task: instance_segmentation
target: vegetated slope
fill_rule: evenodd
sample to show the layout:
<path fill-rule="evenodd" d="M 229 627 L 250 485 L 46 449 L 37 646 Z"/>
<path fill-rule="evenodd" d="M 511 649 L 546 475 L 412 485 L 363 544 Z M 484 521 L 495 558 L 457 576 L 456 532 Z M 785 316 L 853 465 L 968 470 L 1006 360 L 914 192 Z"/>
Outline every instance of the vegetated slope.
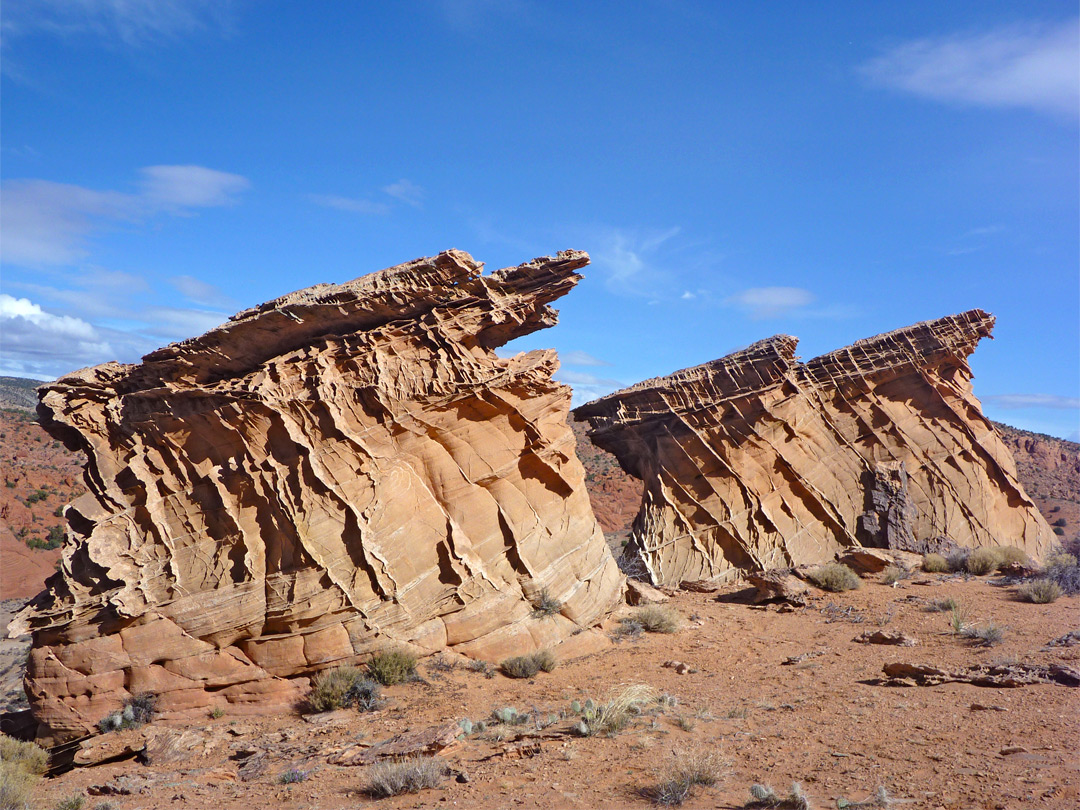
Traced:
<path fill-rule="evenodd" d="M 30 598 L 41 590 L 45 579 L 52 574 L 60 554 L 59 547 L 65 525 L 62 508 L 85 491 L 81 475 L 81 457 L 47 435 L 37 422 L 33 412 L 25 408 L 0 410 L 0 459 L 2 463 L 0 500 L 0 599 Z M 5 384 L 5 393 L 19 388 Z M 38 381 L 24 381 L 36 385 Z"/>
<path fill-rule="evenodd" d="M 1031 432 L 994 422 L 996 428 L 1015 457 L 1019 477 L 1028 493 L 1034 500 L 1059 537 L 1070 539 L 1080 534 L 1080 444 L 1042 434 Z"/>
<path fill-rule="evenodd" d="M 37 403 L 36 388 L 43 383 L 38 380 L 4 376 L 0 376 L 0 409 L 13 409 L 34 412 Z"/>

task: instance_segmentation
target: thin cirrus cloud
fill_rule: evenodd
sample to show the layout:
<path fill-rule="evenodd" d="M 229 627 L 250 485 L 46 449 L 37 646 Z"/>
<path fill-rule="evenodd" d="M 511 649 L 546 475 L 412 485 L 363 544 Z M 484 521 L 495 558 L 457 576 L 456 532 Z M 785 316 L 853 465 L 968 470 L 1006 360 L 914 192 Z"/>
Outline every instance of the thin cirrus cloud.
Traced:
<path fill-rule="evenodd" d="M 393 207 L 389 203 L 364 197 L 355 197 L 333 194 L 313 194 L 304 195 L 308 201 L 320 206 L 361 215 L 372 215 L 379 216 L 389 214 Z M 417 208 L 421 206 L 426 193 L 423 187 L 407 179 L 402 179 L 379 189 L 382 193 L 397 201 Z"/>
<path fill-rule="evenodd" d="M 678 226 L 658 231 L 641 231 L 613 228 L 593 235 L 593 241 L 597 247 L 592 253 L 592 263 L 605 277 L 605 285 L 613 292 L 631 295 L 653 296 L 667 287 L 668 273 L 661 268 L 658 254 L 661 247 L 679 234 L 681 230 Z"/>
<path fill-rule="evenodd" d="M 232 307 L 233 301 L 216 286 L 208 283 L 189 275 L 181 275 L 169 279 L 169 283 L 189 301 L 196 304 L 209 307 Z"/>
<path fill-rule="evenodd" d="M 1011 410 L 1031 408 L 1045 408 L 1063 410 L 1080 410 L 1080 398 L 1048 394 L 1034 393 L 1036 394 L 1007 394 L 982 396 L 983 401 L 993 404 L 1001 408 Z"/>
<path fill-rule="evenodd" d="M 388 195 L 398 200 L 414 207 L 421 207 L 425 194 L 425 190 L 420 186 L 406 179 L 402 179 L 383 188 L 382 191 Z"/>
<path fill-rule="evenodd" d="M 925 38 L 903 43 L 861 65 L 858 72 L 873 83 L 936 101 L 988 107 L 1018 107 L 1075 119 L 1080 115 L 1080 19 L 1055 24 L 1035 23 L 1002 27 L 984 32 Z"/>
<path fill-rule="evenodd" d="M 0 201 L 0 216 L 4 224 L 4 237 L 0 246 L 0 261 L 23 266 L 69 264 L 88 256 L 87 240 L 92 234 L 124 222 L 139 222 L 162 213 L 186 215 L 194 209 L 230 205 L 251 183 L 244 177 L 199 166 L 151 166 L 140 170 L 139 192 L 133 193 L 111 190 L 101 191 L 80 186 L 36 179 L 5 180 Z"/>
<path fill-rule="evenodd" d="M 745 315 L 753 320 L 774 319 L 804 310 L 815 301 L 814 294 L 802 288 L 777 286 L 746 289 L 725 299 L 725 303 L 742 311 Z"/>
<path fill-rule="evenodd" d="M 5 4 L 3 30 L 6 39 L 36 33 L 44 33 L 59 36 L 88 35 L 110 40 L 119 40 L 128 45 L 139 46 L 208 30 L 228 30 L 236 3 L 231 0 L 35 0 L 35 2 L 16 2 Z"/>
<path fill-rule="evenodd" d="M 567 365 L 594 367 L 610 366 L 611 364 L 584 351 L 579 350 L 559 351 L 559 358 L 562 364 Z"/>
<path fill-rule="evenodd" d="M 570 385 L 573 389 L 572 406 L 576 407 L 625 387 L 619 380 L 604 378 L 592 374 L 560 368 L 553 379 Z"/>

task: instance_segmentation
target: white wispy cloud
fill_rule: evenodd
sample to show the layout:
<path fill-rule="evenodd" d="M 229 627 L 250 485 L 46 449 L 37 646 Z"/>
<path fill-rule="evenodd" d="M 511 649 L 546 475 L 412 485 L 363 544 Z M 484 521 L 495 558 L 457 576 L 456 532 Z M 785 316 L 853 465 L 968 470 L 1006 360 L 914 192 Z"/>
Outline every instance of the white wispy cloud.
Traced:
<path fill-rule="evenodd" d="M 761 287 L 746 289 L 727 298 L 724 303 L 739 309 L 753 320 L 771 319 L 784 316 L 807 307 L 815 301 L 814 295 L 806 289 L 792 287 Z"/>
<path fill-rule="evenodd" d="M 169 283 L 182 294 L 185 298 L 193 303 L 209 307 L 231 307 L 234 302 L 216 286 L 189 275 L 183 275 L 170 278 Z"/>
<path fill-rule="evenodd" d="M 1054 409 L 1075 410 L 1080 409 L 1080 398 L 1049 394 L 1034 393 L 1032 394 L 1008 394 L 983 396 L 982 400 L 1006 409 L 1047 408 Z"/>
<path fill-rule="evenodd" d="M 154 166 L 142 170 L 141 190 L 134 194 L 109 189 L 104 191 L 38 179 L 17 179 L 4 182 L 0 196 L 0 211 L 4 232 L 0 247 L 0 261 L 25 266 L 70 264 L 88 255 L 86 240 L 94 233 L 121 223 L 140 221 L 162 213 L 188 214 L 192 209 L 224 205 L 235 201 L 236 195 L 248 187 L 248 181 L 242 177 L 196 166 Z"/>
<path fill-rule="evenodd" d="M 235 4 L 232 0 L 35 0 L 31 2 L 10 2 L 5 4 L 3 26 L 5 39 L 38 32 L 62 36 L 85 34 L 123 42 L 129 45 L 143 45 L 207 30 L 229 30 Z"/>
<path fill-rule="evenodd" d="M 591 252 L 592 265 L 604 274 L 606 286 L 614 292 L 651 296 L 664 286 L 668 274 L 662 268 L 657 255 L 659 248 L 680 233 L 680 227 L 672 227 L 665 230 L 646 232 L 615 228 L 603 231 L 595 236 L 596 249 Z"/>
<path fill-rule="evenodd" d="M 925 38 L 903 43 L 860 66 L 860 72 L 872 82 L 936 101 L 991 107 L 1018 107 L 1075 118 L 1080 114 L 1080 19 L 1055 24 L 1033 23 L 1004 27 L 982 32 Z"/>
<path fill-rule="evenodd" d="M 578 350 L 572 350 L 568 351 L 560 351 L 559 356 L 561 363 L 568 365 L 595 367 L 610 366 L 611 364 L 584 351 Z"/>
<path fill-rule="evenodd" d="M 420 207 L 426 194 L 425 190 L 420 186 L 407 179 L 403 179 L 382 188 L 384 193 L 398 200 L 414 207 Z"/>
<path fill-rule="evenodd" d="M 555 375 L 553 379 L 570 385 L 573 389 L 572 406 L 576 407 L 625 387 L 625 384 L 618 380 L 600 377 L 595 375 L 561 368 Z"/>
<path fill-rule="evenodd" d="M 362 198 L 355 198 L 338 195 L 324 194 L 307 194 L 307 199 L 314 204 L 343 211 L 365 215 L 384 215 L 389 213 L 390 207 L 386 204 Z"/>
<path fill-rule="evenodd" d="M 455 29 L 465 31 L 476 29 L 488 20 L 502 21 L 525 18 L 531 13 L 531 4 L 523 0 L 438 0 L 438 4 L 446 21 Z"/>

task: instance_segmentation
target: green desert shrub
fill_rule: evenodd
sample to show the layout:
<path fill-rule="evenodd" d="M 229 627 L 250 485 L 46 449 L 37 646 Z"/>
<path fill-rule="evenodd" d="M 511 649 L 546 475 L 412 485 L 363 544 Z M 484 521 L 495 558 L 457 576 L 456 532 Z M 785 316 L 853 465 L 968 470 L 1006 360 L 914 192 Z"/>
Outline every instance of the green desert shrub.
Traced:
<path fill-rule="evenodd" d="M 1064 590 L 1053 580 L 1046 577 L 1025 582 L 1017 588 L 1017 596 L 1023 601 L 1039 604 L 1047 604 L 1055 601 L 1062 596 Z"/>
<path fill-rule="evenodd" d="M 977 576 L 982 576 L 990 574 L 996 571 L 1000 564 L 1000 558 L 995 549 L 983 547 L 973 550 L 968 556 L 965 563 L 965 568 L 968 573 Z"/>
<path fill-rule="evenodd" d="M 633 615 L 633 620 L 639 624 L 646 632 L 667 634 L 674 633 L 679 629 L 681 616 L 675 609 L 665 605 L 646 605 L 636 609 Z"/>
<path fill-rule="evenodd" d="M 448 767 L 444 761 L 435 757 L 416 757 L 397 761 L 384 761 L 371 766 L 366 771 L 363 792 L 373 798 L 384 798 L 409 793 L 415 793 L 427 788 L 437 787 L 447 776 Z"/>
<path fill-rule="evenodd" d="M 393 685 L 412 680 L 416 677 L 416 670 L 417 658 L 409 652 L 399 649 L 392 649 L 375 654 L 371 661 L 367 665 L 368 671 L 375 680 L 384 685 Z"/>
<path fill-rule="evenodd" d="M 945 573 L 950 570 L 949 565 L 945 557 L 939 554 L 933 553 L 925 554 L 922 561 L 922 571 L 929 573 Z"/>
<path fill-rule="evenodd" d="M 831 592 L 840 592 L 857 589 L 861 586 L 861 580 L 849 566 L 837 563 L 828 563 L 808 572 L 807 577 L 820 589 Z"/>
<path fill-rule="evenodd" d="M 277 782 L 282 785 L 302 783 L 307 780 L 311 772 L 295 768 L 290 768 L 279 775 Z"/>
<path fill-rule="evenodd" d="M 364 670 L 350 665 L 344 665 L 336 668 L 322 671 L 315 676 L 311 691 L 307 697 L 308 707 L 314 712 L 323 712 L 353 706 L 362 711 L 370 711 L 377 707 L 381 692 L 381 685 L 368 676 Z"/>

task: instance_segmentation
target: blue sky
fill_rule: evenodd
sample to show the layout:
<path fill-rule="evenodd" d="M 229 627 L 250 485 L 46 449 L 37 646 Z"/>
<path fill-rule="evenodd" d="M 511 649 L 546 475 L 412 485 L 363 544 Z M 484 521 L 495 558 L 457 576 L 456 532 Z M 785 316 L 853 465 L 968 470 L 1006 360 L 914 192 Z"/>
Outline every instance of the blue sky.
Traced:
<path fill-rule="evenodd" d="M 5 0 L 2 11 L 0 373 L 47 378 L 109 359 L 132 361 L 159 345 L 198 334 L 240 309 L 318 282 L 337 282 L 449 247 L 462 248 L 494 269 L 571 247 L 592 253 L 585 281 L 561 303 L 560 326 L 514 343 L 512 349 L 556 346 L 577 401 L 712 359 L 775 333 L 795 334 L 807 358 L 877 333 L 978 306 L 997 314 L 996 340 L 984 342 L 972 358 L 976 392 L 990 417 L 1032 430 L 1077 439 L 1080 414 L 1080 28 L 1075 2 L 733 3 L 449 0 L 382 3 L 173 0 Z"/>

